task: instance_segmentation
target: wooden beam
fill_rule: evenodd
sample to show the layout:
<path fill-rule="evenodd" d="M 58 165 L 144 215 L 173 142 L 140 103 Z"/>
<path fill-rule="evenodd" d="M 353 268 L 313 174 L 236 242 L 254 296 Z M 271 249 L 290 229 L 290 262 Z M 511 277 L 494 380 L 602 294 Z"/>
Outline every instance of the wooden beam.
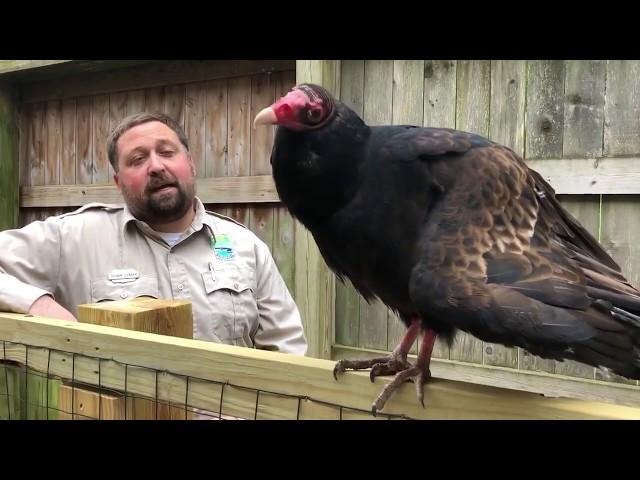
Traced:
<path fill-rule="evenodd" d="M 21 363 L 40 371 L 92 385 L 123 391 L 126 387 L 129 393 L 180 404 L 188 398 L 189 405 L 215 412 L 219 410 L 222 396 L 222 413 L 249 418 L 340 418 L 340 405 L 343 413 L 352 409 L 364 413 L 369 410 L 372 402 L 389 378 L 377 378 L 372 384 L 367 372 L 347 372 L 335 380 L 332 375 L 333 361 L 113 328 L 3 312 L 0 316 L 0 337 L 4 359 Z M 402 415 L 410 418 L 479 419 L 640 419 L 640 408 L 569 399 L 547 398 L 540 395 L 462 382 L 434 379 L 425 389 L 426 409 L 418 405 L 412 383 L 404 384 L 391 398 L 382 413 Z"/>
<path fill-rule="evenodd" d="M 280 201 L 271 175 L 208 178 L 197 180 L 197 194 L 204 203 L 276 203 Z M 51 186 L 28 186 L 20 188 L 20 207 L 57 207 L 80 206 L 91 202 L 118 203 L 123 202 L 122 196 L 115 185 L 53 185 Z"/>
<path fill-rule="evenodd" d="M 68 75 L 63 78 L 25 84 L 22 90 L 22 102 L 39 102 L 48 100 L 101 94 L 136 89 L 227 78 L 295 69 L 294 60 L 226 60 L 224 61 L 173 61 L 157 62 L 109 71 L 81 73 Z"/>
<path fill-rule="evenodd" d="M 15 90 L 10 84 L 2 82 L 0 86 L 0 230 L 15 228 L 18 223 L 19 197 L 18 199 L 19 187 L 18 138 L 17 114 Z"/>
<path fill-rule="evenodd" d="M 71 60 L 0 60 L 0 75 L 20 71 L 28 70 L 71 62 Z"/>
<path fill-rule="evenodd" d="M 125 300 L 78 305 L 78 318 L 80 322 L 97 325 L 109 326 L 131 330 L 187 338 L 193 338 L 193 316 L 191 302 L 183 300 L 169 300 L 146 297 L 139 297 Z"/>
<path fill-rule="evenodd" d="M 299 221 L 295 221 L 295 282 L 294 297 L 300 309 L 305 329 L 305 333 L 308 343 L 308 355 L 318 358 L 330 358 L 332 345 L 334 341 L 335 293 L 335 277 L 326 265 L 312 236 Z M 340 61 L 326 60 L 296 60 L 296 83 L 311 82 L 325 87 L 338 98 L 340 98 Z"/>
<path fill-rule="evenodd" d="M 580 378 L 526 370 L 517 370 L 501 367 L 483 365 L 437 358 L 433 358 L 430 367 L 432 375 L 437 378 L 539 394 L 551 397 L 560 397 L 591 401 L 611 403 L 630 406 L 640 408 L 640 387 L 623 384 L 618 384 Z M 332 352 L 332 359 L 337 360 L 347 358 L 373 358 L 386 355 L 389 353 L 370 349 L 338 345 L 334 345 Z M 415 361 L 416 355 L 409 355 L 410 359 Z"/>
<path fill-rule="evenodd" d="M 600 158 L 555 159 L 527 160 L 527 165 L 541 174 L 552 186 L 558 194 L 640 194 L 640 157 L 602 157 Z"/>

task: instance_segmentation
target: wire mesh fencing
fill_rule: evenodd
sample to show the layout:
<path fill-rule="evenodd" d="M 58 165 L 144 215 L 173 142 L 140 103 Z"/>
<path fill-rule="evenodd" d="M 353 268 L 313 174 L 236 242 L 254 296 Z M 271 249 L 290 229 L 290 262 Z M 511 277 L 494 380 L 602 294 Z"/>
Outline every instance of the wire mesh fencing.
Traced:
<path fill-rule="evenodd" d="M 296 420 L 311 419 L 372 419 L 385 420 L 409 418 L 403 415 L 379 414 L 374 417 L 369 410 L 348 407 L 335 403 L 314 399 L 312 395 L 291 395 L 272 390 L 246 387 L 230 380 L 216 381 L 89 355 L 10 342 L 2 340 L 0 356 L 0 419 L 13 420 L 239 420 L 284 419 Z"/>

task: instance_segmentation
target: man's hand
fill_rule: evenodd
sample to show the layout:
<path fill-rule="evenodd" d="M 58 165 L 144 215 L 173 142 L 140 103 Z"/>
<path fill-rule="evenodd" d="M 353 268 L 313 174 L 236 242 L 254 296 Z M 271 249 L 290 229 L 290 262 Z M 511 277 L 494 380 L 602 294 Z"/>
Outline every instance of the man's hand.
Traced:
<path fill-rule="evenodd" d="M 44 295 L 37 299 L 32 305 L 28 313 L 32 315 L 65 320 L 78 322 L 78 320 L 67 310 L 59 304 L 49 295 Z"/>

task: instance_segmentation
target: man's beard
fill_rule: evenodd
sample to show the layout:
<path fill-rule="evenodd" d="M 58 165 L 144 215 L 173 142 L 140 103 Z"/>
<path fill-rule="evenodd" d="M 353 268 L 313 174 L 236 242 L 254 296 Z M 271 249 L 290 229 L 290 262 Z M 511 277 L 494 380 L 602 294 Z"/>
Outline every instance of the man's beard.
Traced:
<path fill-rule="evenodd" d="M 193 205 L 195 194 L 195 182 L 181 183 L 172 176 L 166 175 L 162 177 L 156 175 L 150 179 L 141 197 L 133 195 L 122 185 L 122 194 L 126 204 L 134 217 L 151 225 L 169 223 L 181 219 Z M 176 188 L 160 192 L 161 187 L 169 185 Z"/>

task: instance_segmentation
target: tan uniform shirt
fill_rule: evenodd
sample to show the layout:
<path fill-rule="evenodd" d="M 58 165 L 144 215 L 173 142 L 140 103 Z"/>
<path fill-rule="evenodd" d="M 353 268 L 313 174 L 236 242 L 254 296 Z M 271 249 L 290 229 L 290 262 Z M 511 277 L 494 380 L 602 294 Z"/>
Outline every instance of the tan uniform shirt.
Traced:
<path fill-rule="evenodd" d="M 45 294 L 52 294 L 56 301 L 76 315 L 78 304 L 147 296 L 191 301 L 194 315 L 193 334 L 196 339 L 305 355 L 307 347 L 298 310 L 278 270 L 267 246 L 248 229 L 225 217 L 205 211 L 200 199 L 196 199 L 196 215 L 192 224 L 172 248 L 145 223 L 134 218 L 125 206 L 98 204 L 87 205 L 73 212 L 30 224 L 21 229 L 0 232 L 0 310 L 26 313 L 36 299 Z"/>

